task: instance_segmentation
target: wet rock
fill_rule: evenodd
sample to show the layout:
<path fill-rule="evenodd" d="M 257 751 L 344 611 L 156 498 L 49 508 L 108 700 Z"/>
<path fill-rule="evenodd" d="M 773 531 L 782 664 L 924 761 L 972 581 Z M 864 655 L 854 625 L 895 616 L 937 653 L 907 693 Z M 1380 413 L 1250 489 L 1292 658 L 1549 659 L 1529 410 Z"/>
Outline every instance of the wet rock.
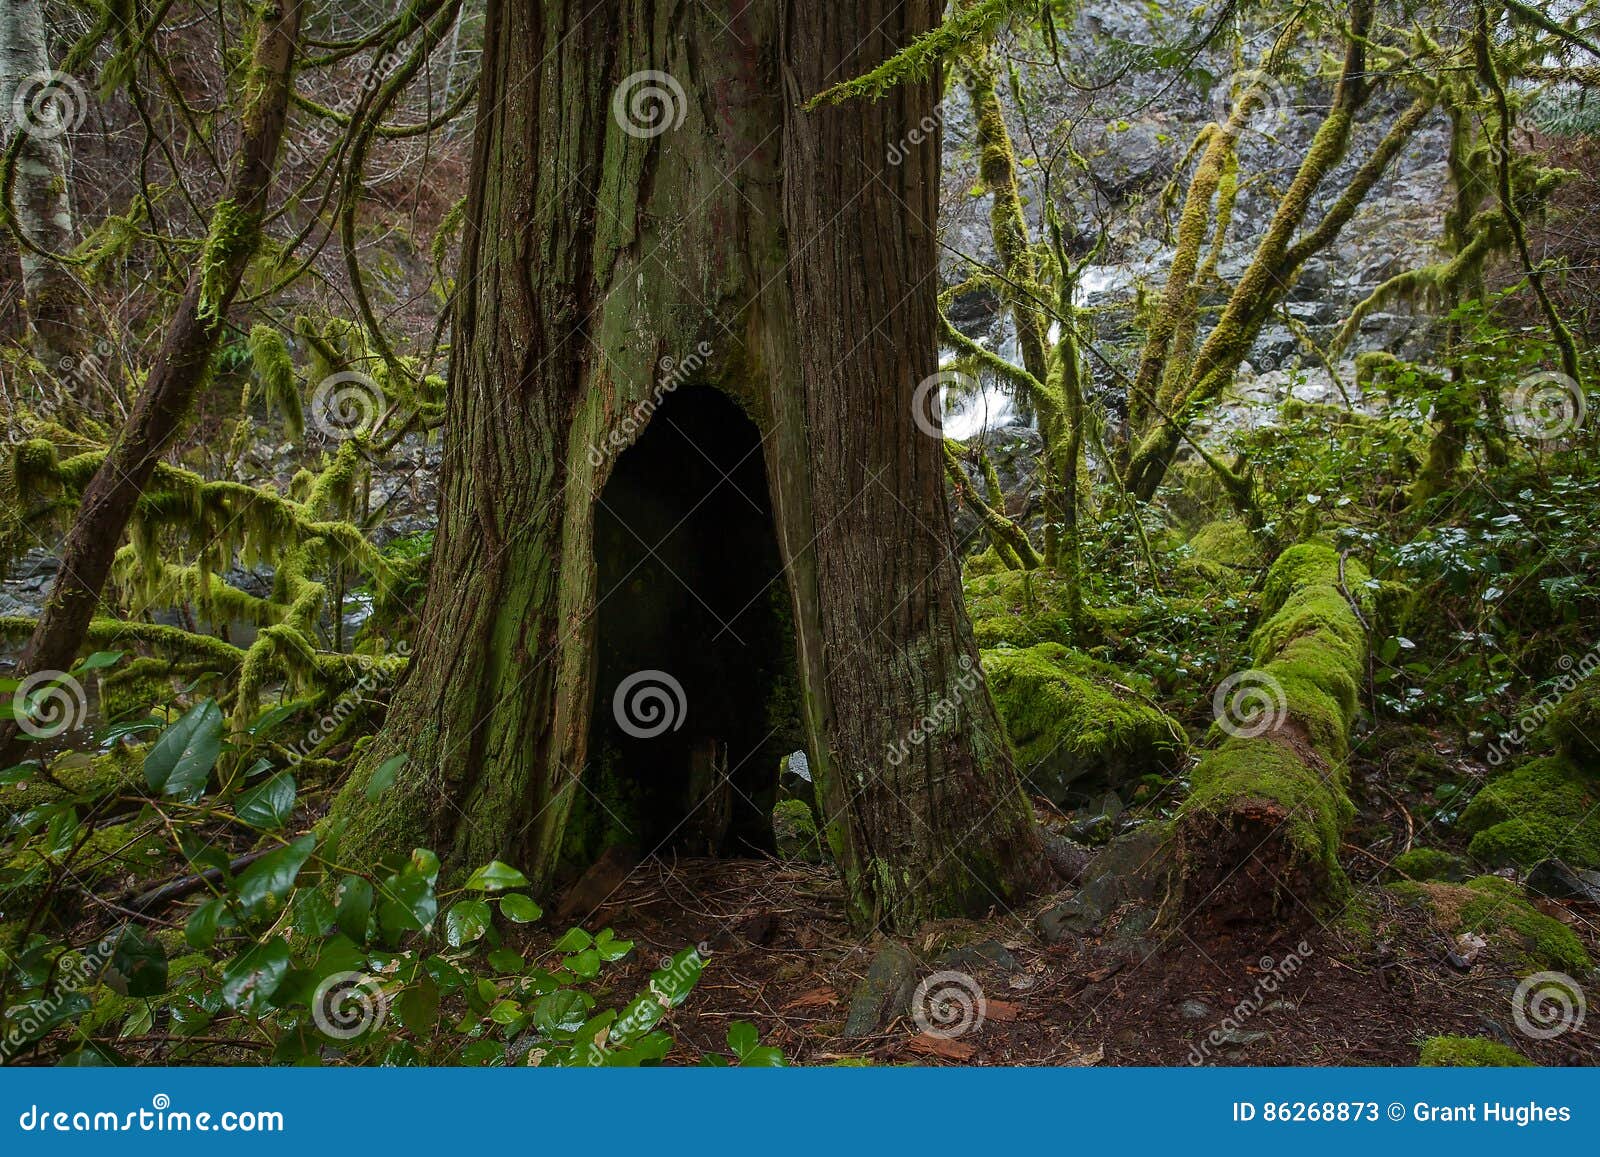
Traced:
<path fill-rule="evenodd" d="M 1600 872 L 1575 868 L 1557 858 L 1550 858 L 1539 862 L 1530 871 L 1526 881 L 1527 890 L 1532 894 L 1555 900 L 1577 900 L 1600 904 Z"/>
<path fill-rule="evenodd" d="M 858 1038 L 872 1035 L 883 1025 L 908 1011 L 918 978 L 919 964 L 907 948 L 897 941 L 885 940 L 869 963 L 868 972 L 853 993 L 843 1035 L 848 1038 Z"/>
<path fill-rule="evenodd" d="M 822 863 L 824 858 L 816 822 L 809 806 L 803 800 L 785 799 L 778 802 L 771 813 L 776 853 L 779 859 L 809 863 Z"/>
<path fill-rule="evenodd" d="M 952 948 L 939 957 L 937 963 L 943 968 L 968 972 L 988 968 L 995 968 L 1008 973 L 1018 971 L 1020 965 L 1013 953 L 997 940 L 992 939 L 973 944 Z"/>
<path fill-rule="evenodd" d="M 1191 998 L 1184 1001 L 1180 1004 L 1178 1010 L 1180 1015 L 1183 1019 L 1197 1021 L 1209 1019 L 1214 1013 L 1213 1009 L 1203 1001 Z"/>

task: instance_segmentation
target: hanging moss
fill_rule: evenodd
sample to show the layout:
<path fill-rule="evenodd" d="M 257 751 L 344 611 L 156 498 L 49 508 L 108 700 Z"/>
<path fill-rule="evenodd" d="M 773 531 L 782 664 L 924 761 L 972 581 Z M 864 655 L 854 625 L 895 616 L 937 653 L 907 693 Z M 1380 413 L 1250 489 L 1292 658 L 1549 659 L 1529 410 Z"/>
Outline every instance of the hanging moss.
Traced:
<path fill-rule="evenodd" d="M 1131 687 L 1129 676 L 1108 664 L 1100 663 L 1057 643 L 1045 643 L 1024 650 L 1002 649 L 982 651 L 983 669 L 1017 758 L 1019 770 L 1034 790 L 1059 804 L 1089 783 L 1117 788 L 1146 776 L 1171 776 L 1184 764 L 1187 739 L 1178 724 Z"/>
<path fill-rule="evenodd" d="M 1468 851 L 1479 862 L 1489 867 L 1514 866 L 1525 868 L 1553 855 L 1581 868 L 1600 868 L 1600 779 L 1560 754 L 1529 760 L 1496 776 L 1478 792 L 1459 819 L 1459 829 L 1472 836 Z"/>
<path fill-rule="evenodd" d="M 252 327 L 248 341 L 253 373 L 269 406 L 281 414 L 292 436 L 298 438 L 303 435 L 304 422 L 300 396 L 296 384 L 293 365 L 286 342 L 276 328 L 263 322 Z"/>

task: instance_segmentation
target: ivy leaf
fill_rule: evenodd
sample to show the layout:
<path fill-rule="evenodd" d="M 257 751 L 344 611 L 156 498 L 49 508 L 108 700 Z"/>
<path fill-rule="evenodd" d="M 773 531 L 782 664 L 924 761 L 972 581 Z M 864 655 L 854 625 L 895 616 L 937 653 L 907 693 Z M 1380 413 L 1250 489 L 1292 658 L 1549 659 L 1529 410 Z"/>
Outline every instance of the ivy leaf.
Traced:
<path fill-rule="evenodd" d="M 390 877 L 384 882 L 382 899 L 379 905 L 379 921 L 382 928 L 392 937 L 397 938 L 404 932 L 421 930 L 431 926 L 437 914 L 437 900 L 432 884 L 427 878 L 408 871 Z"/>
<path fill-rule="evenodd" d="M 338 889 L 335 913 L 335 922 L 340 931 L 359 942 L 366 941 L 373 900 L 373 887 L 367 879 L 347 874 L 341 881 Z"/>
<path fill-rule="evenodd" d="M 589 933 L 580 927 L 575 926 L 569 929 L 552 947 L 551 952 L 570 953 L 578 952 L 588 948 L 593 944 L 593 940 Z"/>
<path fill-rule="evenodd" d="M 510 893 L 500 899 L 500 911 L 509 919 L 517 923 L 530 923 L 539 920 L 544 912 L 531 898 L 519 893 Z"/>
<path fill-rule="evenodd" d="M 214 700 L 208 699 L 189 710 L 161 734 L 145 757 L 144 770 L 147 782 L 153 791 L 188 802 L 199 799 L 220 753 L 223 722 L 222 712 Z"/>
<path fill-rule="evenodd" d="M 290 965 L 290 949 L 284 940 L 275 937 L 266 943 L 254 946 L 231 961 L 224 969 L 221 988 L 221 996 L 230 1008 L 255 1016 L 271 1007 L 271 998 L 285 979 Z"/>
<path fill-rule="evenodd" d="M 98 651 L 89 655 L 73 669 L 73 674 L 81 674 L 115 665 L 123 656 L 126 652 L 118 651 Z"/>
<path fill-rule="evenodd" d="M 184 937 L 189 946 L 201 950 L 209 949 L 215 942 L 220 918 L 224 912 L 222 898 L 214 897 L 202 904 L 193 911 L 185 924 Z"/>
<path fill-rule="evenodd" d="M 634 945 L 633 941 L 616 939 L 613 929 L 607 928 L 601 931 L 594 941 L 594 947 L 603 961 L 612 962 L 620 959 L 625 956 L 633 949 Z"/>
<path fill-rule="evenodd" d="M 314 834 L 307 834 L 272 852 L 251 864 L 236 880 L 236 892 L 239 903 L 249 912 L 253 912 L 265 904 L 268 899 L 282 900 L 292 888 L 301 869 L 316 847 L 317 839 Z"/>
<path fill-rule="evenodd" d="M 463 886 L 464 890 L 489 892 L 528 886 L 529 881 L 520 871 L 498 860 L 494 860 L 480 868 L 472 874 Z"/>
<path fill-rule="evenodd" d="M 584 1024 L 590 1004 L 583 994 L 571 989 L 562 989 L 540 998 L 533 1008 L 533 1022 L 538 1029 L 547 1035 L 558 1034 L 569 1034 L 577 1031 Z"/>
<path fill-rule="evenodd" d="M 445 928 L 447 943 L 454 948 L 477 941 L 488 931 L 492 917 L 488 904 L 482 901 L 461 901 L 451 907 L 446 915 Z"/>
<path fill-rule="evenodd" d="M 651 991 L 670 1007 L 676 1007 L 684 1001 L 697 982 L 704 967 L 704 961 L 693 947 L 678 952 L 669 962 L 667 966 L 652 973 L 650 984 Z"/>
<path fill-rule="evenodd" d="M 274 830 L 283 827 L 293 811 L 296 798 L 296 783 L 291 773 L 284 770 L 238 795 L 234 813 L 242 821 L 254 827 L 266 830 Z"/>

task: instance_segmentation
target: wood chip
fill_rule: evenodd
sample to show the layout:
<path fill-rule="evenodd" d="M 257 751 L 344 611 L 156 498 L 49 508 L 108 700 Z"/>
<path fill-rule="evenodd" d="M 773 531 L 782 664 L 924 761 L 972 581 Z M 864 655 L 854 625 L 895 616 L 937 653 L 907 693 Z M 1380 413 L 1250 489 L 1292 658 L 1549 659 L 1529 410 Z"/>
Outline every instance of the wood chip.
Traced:
<path fill-rule="evenodd" d="M 958 1040 L 922 1033 L 912 1038 L 909 1044 L 910 1050 L 915 1053 L 952 1060 L 962 1061 L 970 1059 L 976 1053 L 976 1046 Z"/>
<path fill-rule="evenodd" d="M 839 1000 L 837 992 L 831 988 L 823 987 L 802 994 L 793 1000 L 782 1006 L 781 1011 L 831 1006 L 837 1004 Z"/>

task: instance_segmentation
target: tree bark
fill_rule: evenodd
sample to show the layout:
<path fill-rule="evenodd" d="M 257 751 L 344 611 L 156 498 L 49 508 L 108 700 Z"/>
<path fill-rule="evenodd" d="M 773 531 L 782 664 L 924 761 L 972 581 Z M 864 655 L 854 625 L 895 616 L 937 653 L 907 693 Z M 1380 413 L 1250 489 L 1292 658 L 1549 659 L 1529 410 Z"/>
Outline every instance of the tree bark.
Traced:
<path fill-rule="evenodd" d="M 68 182 L 68 124 L 61 122 L 42 125 L 30 124 L 28 94 L 39 94 L 50 70 L 41 0 L 7 0 L 0 13 L 0 140 L 16 143 L 14 196 L 6 214 L 13 217 L 16 229 L 34 246 L 47 253 L 65 253 L 73 244 L 74 226 Z M 25 244 L 18 244 L 21 273 L 34 355 L 50 373 L 58 373 L 84 344 L 81 293 L 69 271 Z M 61 110 L 68 112 L 83 90 L 63 89 Z"/>
<path fill-rule="evenodd" d="M 792 614 L 810 762 L 828 834 L 859 924 L 909 929 L 927 917 L 1011 902 L 1041 878 L 1043 856 L 988 692 L 962 604 L 943 488 L 943 445 L 914 424 L 913 393 L 936 368 L 935 143 L 893 167 L 886 152 L 932 112 L 933 85 L 904 86 L 879 103 L 806 111 L 801 103 L 831 82 L 866 71 L 933 23 L 934 0 L 791 6 L 763 0 L 724 13 L 684 0 L 494 0 L 489 10 L 448 407 L 439 530 L 417 655 L 378 739 L 334 806 L 346 857 L 434 847 L 464 870 L 495 856 L 514 859 L 542 887 L 556 871 L 564 827 L 582 780 L 596 686 L 595 506 L 621 448 L 638 437 L 666 362 L 709 349 L 696 379 L 731 396 L 758 427 Z M 663 132 L 626 132 L 628 97 L 645 71 L 665 99 Z M 365 786 L 376 765 L 402 751 L 410 760 L 393 787 L 369 802 Z M 890 754 L 943 703 L 935 724 L 898 764 Z"/>
<path fill-rule="evenodd" d="M 210 243 L 180 302 L 134 409 L 87 488 L 64 544 L 60 569 L 45 608 L 18 665 L 21 673 L 68 670 L 82 647 L 116 552 L 139 499 L 190 410 L 196 393 L 206 380 L 229 307 L 258 244 L 286 114 L 301 14 L 300 0 L 281 0 L 263 9 L 251 65 L 251 87 L 243 118 L 244 129 L 224 196 L 213 211 Z M 16 725 L 8 721 L 0 732 L 0 764 L 16 759 L 19 748 Z"/>

